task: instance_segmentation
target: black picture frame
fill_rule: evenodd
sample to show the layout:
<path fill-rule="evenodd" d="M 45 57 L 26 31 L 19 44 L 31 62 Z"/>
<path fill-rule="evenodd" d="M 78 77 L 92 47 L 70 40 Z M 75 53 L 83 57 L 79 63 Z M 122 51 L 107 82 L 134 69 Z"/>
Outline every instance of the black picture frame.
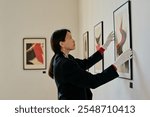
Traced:
<path fill-rule="evenodd" d="M 89 32 L 87 30 L 83 35 L 83 56 L 86 60 L 89 56 Z"/>
<path fill-rule="evenodd" d="M 47 65 L 46 58 L 46 38 L 39 38 L 33 37 L 35 38 L 23 38 L 23 69 L 26 70 L 45 70 L 46 68 L 46 63 Z"/>
<path fill-rule="evenodd" d="M 116 9 L 113 13 L 114 30 L 115 34 L 114 47 L 114 58 L 116 61 L 120 54 L 127 50 L 131 48 L 132 50 L 132 35 L 131 18 L 131 2 L 130 0 L 126 2 Z M 130 59 L 130 60 L 126 62 L 117 69 L 118 73 L 119 73 L 119 77 L 124 79 L 133 80 L 133 76 L 132 59 Z"/>
<path fill-rule="evenodd" d="M 103 32 L 104 34 L 104 22 L 102 21 L 100 22 L 95 25 L 94 26 L 94 49 L 95 53 L 97 50 L 96 47 L 98 43 L 100 47 L 101 46 L 103 45 L 104 38 L 103 34 L 104 36 Z M 104 57 L 103 59 L 94 65 L 94 71 L 95 73 L 99 73 L 103 71 L 104 69 Z"/>

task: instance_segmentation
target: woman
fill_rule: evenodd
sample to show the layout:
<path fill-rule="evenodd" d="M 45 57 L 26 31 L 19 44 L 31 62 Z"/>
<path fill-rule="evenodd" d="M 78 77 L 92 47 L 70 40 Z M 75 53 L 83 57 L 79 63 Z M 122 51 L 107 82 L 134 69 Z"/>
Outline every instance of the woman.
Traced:
<path fill-rule="evenodd" d="M 71 34 L 70 30 L 66 29 L 59 29 L 61 30 L 56 30 L 52 35 L 50 40 L 52 49 L 55 53 L 50 63 L 49 76 L 56 80 L 55 81 L 57 86 L 58 92 L 58 99 L 61 100 L 91 100 L 92 98 L 92 93 L 90 90 L 90 88 L 94 89 L 118 77 L 117 69 L 116 67 L 122 64 L 126 61 L 130 59 L 132 54 L 132 51 L 130 50 L 121 56 L 114 64 L 110 66 L 101 73 L 96 74 L 94 75 L 86 71 L 88 69 L 100 60 L 103 59 L 103 54 L 112 40 L 113 40 L 113 34 L 111 33 L 108 37 L 106 42 L 103 46 L 99 48 L 97 52 L 96 52 L 91 56 L 87 59 L 82 60 L 75 58 L 71 55 L 69 53 L 70 51 L 75 49 L 75 42 L 72 37 Z"/>

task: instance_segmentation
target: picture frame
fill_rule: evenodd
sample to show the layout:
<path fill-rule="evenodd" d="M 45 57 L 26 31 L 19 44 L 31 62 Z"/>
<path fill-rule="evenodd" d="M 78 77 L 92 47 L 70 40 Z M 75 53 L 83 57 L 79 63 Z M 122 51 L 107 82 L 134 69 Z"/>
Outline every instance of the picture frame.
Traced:
<path fill-rule="evenodd" d="M 128 1 L 126 2 L 116 9 L 113 13 L 114 29 L 115 34 L 113 35 L 115 36 L 114 43 L 114 56 L 115 58 L 113 59 L 117 60 L 117 59 L 122 53 L 131 48 L 132 50 L 132 38 L 131 15 L 131 3 L 132 2 Z M 130 60 L 126 62 L 118 68 L 117 67 L 118 74 L 119 72 L 119 77 L 122 78 L 130 80 L 133 80 L 133 74 L 132 63 L 132 59 L 130 59 Z"/>
<path fill-rule="evenodd" d="M 89 32 L 87 30 L 83 35 L 83 58 L 87 59 L 89 56 Z"/>
<path fill-rule="evenodd" d="M 26 70 L 42 70 L 46 69 L 46 38 L 23 38 L 23 69 Z"/>
<path fill-rule="evenodd" d="M 101 22 L 97 23 L 94 27 L 94 52 L 96 52 L 97 51 L 96 46 L 99 45 L 101 47 L 103 44 L 103 33 L 104 29 L 103 31 L 103 26 L 104 24 L 102 20 Z M 102 60 L 95 64 L 94 67 L 94 71 L 95 73 L 99 73 L 103 71 L 104 69 L 104 59 L 102 59 Z"/>

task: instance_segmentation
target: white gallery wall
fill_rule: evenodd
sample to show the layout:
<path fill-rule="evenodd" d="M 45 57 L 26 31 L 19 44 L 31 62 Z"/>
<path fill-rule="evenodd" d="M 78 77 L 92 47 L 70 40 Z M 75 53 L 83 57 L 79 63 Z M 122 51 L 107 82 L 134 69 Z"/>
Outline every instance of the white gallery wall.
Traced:
<path fill-rule="evenodd" d="M 149 40 L 150 35 L 149 30 L 150 32 L 150 12 L 149 14 L 150 6 L 150 1 L 148 0 L 131 0 L 131 4 L 132 24 L 132 40 L 134 53 L 133 64 L 133 79 L 132 81 L 119 78 L 116 79 L 96 89 L 92 90 L 94 94 L 94 99 L 150 99 L 150 84 L 149 86 L 150 79 L 149 74 L 150 56 L 149 52 L 150 48 L 150 38 Z M 113 29 L 113 11 L 127 1 L 128 0 L 80 0 L 79 3 L 79 27 L 80 31 L 79 35 L 80 41 L 80 47 L 81 45 L 82 47 L 83 43 L 82 37 L 84 32 L 89 31 L 89 33 L 90 39 L 89 37 L 90 46 L 89 50 L 90 52 L 90 56 L 94 51 L 94 25 L 101 21 L 104 21 L 104 43 L 106 40 L 107 36 Z M 114 63 L 114 57 L 113 42 L 106 51 L 105 54 L 104 67 L 106 68 L 113 63 Z M 129 83 L 133 83 L 133 88 L 129 88 Z M 83 47 L 80 54 L 83 58 Z M 93 68 L 91 68 L 90 71 L 93 72 Z"/>
<path fill-rule="evenodd" d="M 50 47 L 49 43 L 49 39 L 52 32 L 57 29 L 62 28 L 69 28 L 72 32 L 72 34 L 76 42 L 76 50 L 72 54 L 77 57 L 83 58 L 83 33 L 89 30 L 90 42 L 90 56 L 94 51 L 94 25 L 101 21 L 104 21 L 104 41 L 106 41 L 106 37 L 113 29 L 113 11 L 125 2 L 127 0 L 11 0 L 0 0 L 0 99 L 57 99 L 57 90 L 54 81 L 47 74 L 50 61 L 53 54 Z M 133 65 L 133 81 L 126 80 L 118 78 L 96 89 L 92 90 L 94 95 L 94 99 L 150 99 L 150 87 L 149 83 L 150 81 L 149 74 L 150 56 L 149 52 L 150 48 L 149 44 L 150 42 L 149 36 L 150 26 L 150 16 L 149 12 L 150 6 L 150 0 L 131 0 L 132 22 L 132 38 L 134 54 Z M 47 54 L 47 70 L 23 70 L 23 37 L 46 37 L 47 46 L 46 50 Z M 114 62 L 113 42 L 106 51 L 105 54 L 105 69 Z M 133 88 L 129 88 L 129 83 L 133 83 Z M 94 73 L 93 66 L 90 70 L 90 72 Z M 43 74 L 43 71 L 46 71 L 46 74 Z"/>
<path fill-rule="evenodd" d="M 53 54 L 50 47 L 49 39 L 53 31 L 60 28 L 69 28 L 72 32 L 74 38 L 78 39 L 78 0 L 0 0 L 0 99 L 57 99 L 57 92 L 54 80 L 51 80 L 47 74 L 48 69 L 51 58 Z M 45 37 L 46 39 L 47 46 L 46 50 L 47 54 L 47 70 L 23 70 L 23 37 Z M 78 49 L 78 45 L 73 54 L 77 56 Z M 46 74 L 43 74 L 43 71 L 46 71 Z"/>

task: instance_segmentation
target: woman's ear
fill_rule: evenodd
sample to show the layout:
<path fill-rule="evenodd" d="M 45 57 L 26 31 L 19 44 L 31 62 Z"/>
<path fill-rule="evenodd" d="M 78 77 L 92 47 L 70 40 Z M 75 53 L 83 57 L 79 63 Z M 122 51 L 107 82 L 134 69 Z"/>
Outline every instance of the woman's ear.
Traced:
<path fill-rule="evenodd" d="M 63 42 L 61 41 L 60 40 L 59 44 L 62 48 L 63 46 Z"/>

